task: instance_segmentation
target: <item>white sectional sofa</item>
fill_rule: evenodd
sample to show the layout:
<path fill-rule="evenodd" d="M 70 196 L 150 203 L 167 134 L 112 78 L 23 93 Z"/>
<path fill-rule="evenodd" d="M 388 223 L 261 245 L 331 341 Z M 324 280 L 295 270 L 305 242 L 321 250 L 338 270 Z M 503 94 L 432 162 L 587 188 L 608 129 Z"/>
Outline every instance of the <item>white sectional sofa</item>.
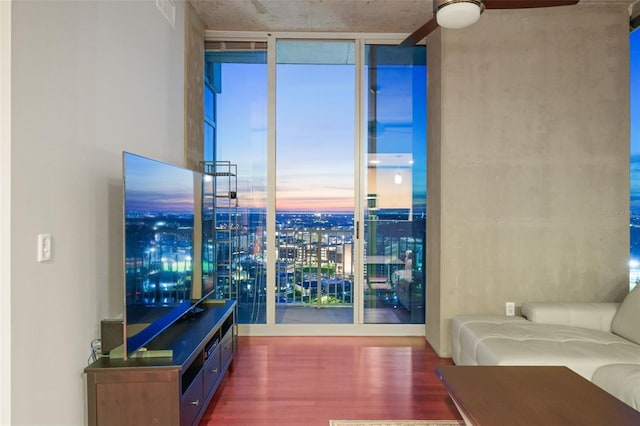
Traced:
<path fill-rule="evenodd" d="M 512 317 L 489 315 L 459 315 L 452 319 L 452 358 L 456 365 L 565 365 L 636 409 L 640 411 L 640 286 L 637 286 L 625 299 L 622 304 L 612 303 L 526 303 L 521 306 L 522 317 Z"/>

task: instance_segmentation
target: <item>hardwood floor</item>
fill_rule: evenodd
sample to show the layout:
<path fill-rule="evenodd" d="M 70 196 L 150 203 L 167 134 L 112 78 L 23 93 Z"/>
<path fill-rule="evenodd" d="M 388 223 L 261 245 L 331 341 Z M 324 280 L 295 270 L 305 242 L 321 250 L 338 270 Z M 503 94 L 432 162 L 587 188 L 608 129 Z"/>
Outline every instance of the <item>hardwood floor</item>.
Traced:
<path fill-rule="evenodd" d="M 238 348 L 233 367 L 223 380 L 222 386 L 214 397 L 199 425 L 281 425 L 328 426 L 330 419 L 355 419 L 364 420 L 391 419 L 400 420 L 423 419 L 462 419 L 434 372 L 435 365 L 452 365 L 452 360 L 439 358 L 423 337 L 246 337 L 239 337 Z"/>

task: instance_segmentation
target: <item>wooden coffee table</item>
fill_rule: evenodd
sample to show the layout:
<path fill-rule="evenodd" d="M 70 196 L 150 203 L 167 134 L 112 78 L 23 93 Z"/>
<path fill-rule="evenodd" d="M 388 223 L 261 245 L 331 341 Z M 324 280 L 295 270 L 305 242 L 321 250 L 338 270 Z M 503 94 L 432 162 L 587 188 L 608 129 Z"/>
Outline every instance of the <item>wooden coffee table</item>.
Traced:
<path fill-rule="evenodd" d="M 517 425 L 522 426 L 536 425 L 540 426 L 571 425 L 600 425 L 607 426 L 640 425 L 640 413 L 566 367 L 554 366 L 437 366 L 436 372 L 468 425 L 489 426 Z"/>

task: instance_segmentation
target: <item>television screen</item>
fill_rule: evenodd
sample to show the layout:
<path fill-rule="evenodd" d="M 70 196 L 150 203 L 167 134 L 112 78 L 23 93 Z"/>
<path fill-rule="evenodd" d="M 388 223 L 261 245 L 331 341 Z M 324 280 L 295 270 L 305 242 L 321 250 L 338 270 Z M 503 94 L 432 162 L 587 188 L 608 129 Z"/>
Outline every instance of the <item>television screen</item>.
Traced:
<path fill-rule="evenodd" d="M 126 152 L 123 152 L 124 204 L 125 340 L 124 354 L 125 358 L 140 349 L 172 323 L 194 308 L 197 303 L 208 296 L 213 289 L 212 264 L 210 257 L 211 235 L 213 211 L 213 181 L 208 175 Z"/>

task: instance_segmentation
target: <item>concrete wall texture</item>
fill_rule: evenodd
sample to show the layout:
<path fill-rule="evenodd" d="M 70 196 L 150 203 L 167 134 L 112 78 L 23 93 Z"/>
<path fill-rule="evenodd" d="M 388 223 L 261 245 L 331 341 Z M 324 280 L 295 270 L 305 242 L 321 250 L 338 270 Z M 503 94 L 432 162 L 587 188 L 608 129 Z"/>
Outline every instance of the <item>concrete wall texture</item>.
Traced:
<path fill-rule="evenodd" d="M 203 107 L 204 101 L 204 42 L 205 28 L 204 24 L 190 3 L 185 3 L 185 77 L 184 148 L 185 152 L 184 159 L 184 166 L 198 170 L 202 167 L 200 163 L 204 158 L 204 130 L 203 126 L 204 120 L 204 111 Z"/>
<path fill-rule="evenodd" d="M 625 5 L 614 4 L 542 9 L 485 12 L 478 23 L 464 30 L 438 30 L 427 38 L 429 73 L 429 130 L 427 338 L 441 356 L 450 356 L 449 328 L 452 315 L 466 313 L 505 313 L 505 302 L 544 301 L 620 301 L 628 291 L 629 209 L 629 16 Z"/>

